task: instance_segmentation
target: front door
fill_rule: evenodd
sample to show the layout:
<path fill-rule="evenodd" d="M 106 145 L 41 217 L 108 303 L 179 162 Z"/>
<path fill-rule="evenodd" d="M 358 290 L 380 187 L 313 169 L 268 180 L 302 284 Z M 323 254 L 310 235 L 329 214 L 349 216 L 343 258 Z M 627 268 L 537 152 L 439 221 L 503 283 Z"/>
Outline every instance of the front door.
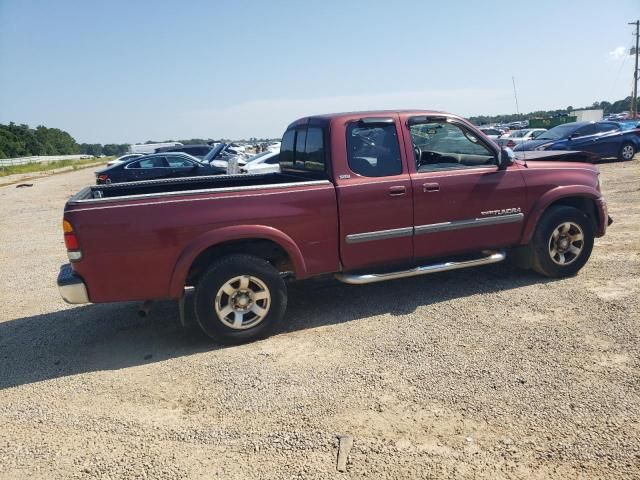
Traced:
<path fill-rule="evenodd" d="M 406 121 L 409 134 L 405 136 L 405 151 L 414 153 L 415 171 L 411 174 L 414 197 L 414 222 L 415 226 L 414 255 L 417 260 L 454 254 L 478 252 L 484 249 L 498 248 L 517 244 L 520 240 L 523 224 L 525 201 L 525 186 L 518 164 L 502 169 L 498 167 L 498 147 L 488 143 L 462 122 L 441 117 L 415 117 Z"/>
<path fill-rule="evenodd" d="M 413 256 L 413 208 L 411 180 L 400 144 L 401 137 L 398 122 L 398 115 L 383 117 L 356 118 L 340 127 L 345 129 L 347 143 L 346 162 L 333 162 L 347 167 L 345 171 L 335 172 L 340 224 L 340 245 L 343 268 L 347 270 L 411 261 Z"/>

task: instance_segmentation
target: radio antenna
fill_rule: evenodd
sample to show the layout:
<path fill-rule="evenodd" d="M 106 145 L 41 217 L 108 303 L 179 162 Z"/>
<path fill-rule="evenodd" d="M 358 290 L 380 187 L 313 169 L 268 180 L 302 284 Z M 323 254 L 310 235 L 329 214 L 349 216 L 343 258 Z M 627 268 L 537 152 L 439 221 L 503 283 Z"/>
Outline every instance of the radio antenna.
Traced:
<path fill-rule="evenodd" d="M 516 111 L 518 119 L 521 119 L 519 111 L 519 107 L 517 93 L 516 87 L 515 78 L 516 77 L 512 76 L 512 80 L 514 95 L 516 107 Z M 526 154 L 523 150 L 523 159 L 525 167 L 529 168 L 528 167 L 526 160 Z"/>

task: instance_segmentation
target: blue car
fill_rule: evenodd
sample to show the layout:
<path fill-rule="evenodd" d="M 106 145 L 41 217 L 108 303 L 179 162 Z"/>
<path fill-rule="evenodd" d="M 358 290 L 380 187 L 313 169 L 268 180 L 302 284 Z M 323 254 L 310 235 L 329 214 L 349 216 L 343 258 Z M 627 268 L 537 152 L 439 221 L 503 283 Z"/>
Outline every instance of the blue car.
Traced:
<path fill-rule="evenodd" d="M 513 151 L 537 151 L 546 150 L 583 151 L 595 154 L 599 158 L 617 157 L 621 160 L 631 160 L 640 149 L 640 128 L 631 128 L 618 122 L 602 121 L 600 122 L 574 122 L 557 126 L 540 135 L 534 140 L 529 141 L 515 147 Z"/>

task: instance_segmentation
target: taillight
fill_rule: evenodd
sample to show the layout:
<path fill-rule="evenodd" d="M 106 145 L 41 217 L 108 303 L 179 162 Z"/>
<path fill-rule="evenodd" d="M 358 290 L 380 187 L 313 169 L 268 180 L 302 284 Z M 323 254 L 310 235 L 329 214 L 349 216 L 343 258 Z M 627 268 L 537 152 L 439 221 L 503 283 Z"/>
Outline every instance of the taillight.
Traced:
<path fill-rule="evenodd" d="M 512 148 L 516 146 L 516 144 L 513 140 L 509 140 L 506 145 L 507 147 Z"/>
<path fill-rule="evenodd" d="M 108 175 L 98 175 L 98 180 L 103 182 L 107 182 L 109 179 Z"/>
<path fill-rule="evenodd" d="M 70 261 L 77 261 L 82 259 L 82 253 L 80 249 L 79 243 L 74 231 L 73 227 L 68 220 L 63 220 L 63 228 L 65 245 L 67 249 L 68 257 Z"/>

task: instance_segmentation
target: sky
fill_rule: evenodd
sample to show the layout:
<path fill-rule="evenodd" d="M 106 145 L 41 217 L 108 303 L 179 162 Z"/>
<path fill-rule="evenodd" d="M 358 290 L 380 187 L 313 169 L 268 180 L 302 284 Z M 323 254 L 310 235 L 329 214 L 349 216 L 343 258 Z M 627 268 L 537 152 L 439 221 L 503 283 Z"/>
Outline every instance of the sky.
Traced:
<path fill-rule="evenodd" d="M 12 122 L 61 128 L 82 143 L 132 143 L 155 139 L 279 137 L 291 120 L 311 114 L 369 109 L 420 108 L 443 110 L 462 115 L 517 113 L 511 77 L 515 77 L 520 112 L 591 105 L 595 101 L 615 101 L 631 94 L 633 60 L 627 53 L 633 41 L 633 27 L 626 24 L 640 18 L 640 0 L 595 1 L 587 0 L 539 0 L 535 2 L 451 0 L 440 2 L 423 0 L 211 1 L 144 1 L 0 0 L 0 123 Z"/>

